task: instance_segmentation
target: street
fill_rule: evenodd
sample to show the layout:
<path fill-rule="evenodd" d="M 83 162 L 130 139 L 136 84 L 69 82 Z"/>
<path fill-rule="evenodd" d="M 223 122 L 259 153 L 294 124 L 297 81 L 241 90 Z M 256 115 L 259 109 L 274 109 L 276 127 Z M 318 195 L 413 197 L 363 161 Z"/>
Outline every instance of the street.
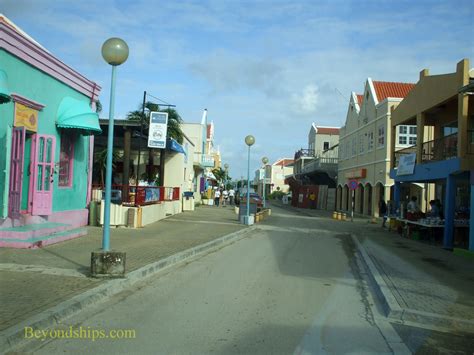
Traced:
<path fill-rule="evenodd" d="M 100 339 L 95 341 L 80 339 L 62 339 L 37 342 L 37 353 L 46 354 L 81 351 L 86 346 L 92 353 L 231 354 L 229 353 L 260 354 L 389 353 L 406 350 L 388 324 L 379 325 L 374 319 L 372 298 L 363 288 L 350 235 L 321 228 L 324 222 L 276 208 L 275 215 L 248 237 L 157 277 L 90 309 L 66 321 L 67 326 L 86 327 L 108 331 L 112 329 L 133 329 L 136 333 L 136 339 Z"/>

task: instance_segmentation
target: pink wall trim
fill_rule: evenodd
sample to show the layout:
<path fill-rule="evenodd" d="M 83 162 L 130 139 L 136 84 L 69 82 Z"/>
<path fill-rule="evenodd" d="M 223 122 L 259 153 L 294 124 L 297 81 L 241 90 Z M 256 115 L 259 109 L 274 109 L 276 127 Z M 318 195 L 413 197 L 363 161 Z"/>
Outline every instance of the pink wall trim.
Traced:
<path fill-rule="evenodd" d="M 4 48 L 9 52 L 31 65 L 41 70 L 60 81 L 71 87 L 95 101 L 98 97 L 101 88 L 95 83 L 82 75 L 56 58 L 50 53 L 29 40 L 2 21 L 0 16 L 0 48 Z"/>
<path fill-rule="evenodd" d="M 13 101 L 21 104 L 25 106 L 29 107 L 38 111 L 42 110 L 42 109 L 46 106 L 42 104 L 34 101 L 15 93 L 12 93 L 10 96 L 12 97 Z"/>

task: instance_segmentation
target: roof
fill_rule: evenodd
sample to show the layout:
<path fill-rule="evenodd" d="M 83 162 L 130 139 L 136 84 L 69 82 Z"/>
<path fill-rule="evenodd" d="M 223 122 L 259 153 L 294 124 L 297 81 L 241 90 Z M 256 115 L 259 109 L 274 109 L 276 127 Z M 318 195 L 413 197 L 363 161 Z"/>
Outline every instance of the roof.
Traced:
<path fill-rule="evenodd" d="M 280 159 L 273 164 L 274 165 L 282 166 L 286 166 L 290 165 L 294 163 L 294 160 L 289 158 L 284 158 Z"/>
<path fill-rule="evenodd" d="M 357 102 L 360 106 L 362 103 L 363 99 L 363 95 L 361 94 L 356 94 L 357 100 Z"/>
<path fill-rule="evenodd" d="M 334 135 L 338 135 L 339 133 L 340 128 L 336 127 L 330 127 L 320 126 L 316 126 L 316 133 L 319 134 L 325 134 Z"/>
<path fill-rule="evenodd" d="M 411 91 L 415 84 L 411 83 L 393 82 L 373 81 L 373 83 L 378 102 L 383 102 L 386 98 L 403 98 Z"/>

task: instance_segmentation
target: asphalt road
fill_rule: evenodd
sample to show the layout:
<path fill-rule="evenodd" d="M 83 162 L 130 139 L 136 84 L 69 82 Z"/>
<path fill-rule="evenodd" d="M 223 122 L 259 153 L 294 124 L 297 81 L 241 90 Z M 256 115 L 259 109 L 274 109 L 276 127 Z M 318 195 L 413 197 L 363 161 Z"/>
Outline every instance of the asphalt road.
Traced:
<path fill-rule="evenodd" d="M 350 236 L 323 228 L 319 229 L 313 219 L 280 210 L 250 236 L 182 266 L 175 268 L 82 313 L 66 321 L 63 329 L 82 329 L 84 334 L 88 333 L 89 339 L 50 339 L 36 343 L 35 353 L 42 354 L 68 353 L 203 354 L 367 354 L 402 353 L 406 350 L 390 324 L 375 321 L 380 315 L 374 314 L 373 300 L 364 288 Z M 93 331 L 113 331 L 118 330 L 134 330 L 135 339 L 90 339 Z"/>

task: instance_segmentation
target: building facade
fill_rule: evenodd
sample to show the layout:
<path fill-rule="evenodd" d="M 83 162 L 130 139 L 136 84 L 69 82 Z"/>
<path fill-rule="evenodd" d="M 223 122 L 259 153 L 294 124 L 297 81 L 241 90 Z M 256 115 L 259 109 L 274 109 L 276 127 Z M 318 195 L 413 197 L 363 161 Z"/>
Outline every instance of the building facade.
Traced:
<path fill-rule="evenodd" d="M 405 184 L 434 184 L 434 199 L 439 200 L 442 206 L 441 211 L 444 218 L 443 239 L 443 248 L 464 247 L 474 251 L 474 213 L 472 209 L 474 196 L 474 79 L 469 67 L 469 59 L 464 59 L 457 64 L 455 72 L 441 75 L 430 75 L 427 69 L 421 71 L 418 83 L 392 113 L 391 129 L 393 133 L 400 126 L 412 125 L 416 127 L 418 134 L 412 147 L 397 151 L 392 141 L 392 162 L 390 175 L 395 181 L 394 199 L 397 207 L 403 212 L 405 200 L 402 192 Z M 400 165 L 402 161 L 411 160 L 410 166 Z"/>
<path fill-rule="evenodd" d="M 354 202 L 354 212 L 370 216 L 379 216 L 378 205 L 381 199 L 388 200 L 392 199 L 390 190 L 393 185 L 393 180 L 389 177 L 390 165 L 390 151 L 392 134 L 390 121 L 391 117 L 391 112 L 413 88 L 414 84 L 376 81 L 368 78 L 365 84 L 363 94 L 352 93 L 349 102 L 345 125 L 341 128 L 339 140 L 336 209 L 344 211 L 350 211 Z M 407 125 L 394 132 L 395 149 L 401 149 L 409 146 L 416 137 L 416 128 L 412 125 Z"/>
<path fill-rule="evenodd" d="M 0 14 L 0 75 L 3 79 L 0 114 L 0 246 L 26 248 L 37 247 L 86 234 L 86 229 L 80 228 L 88 223 L 88 206 L 91 187 L 93 147 L 93 135 L 101 132 L 95 110 L 95 103 L 101 88 L 59 60 L 5 17 Z"/>

